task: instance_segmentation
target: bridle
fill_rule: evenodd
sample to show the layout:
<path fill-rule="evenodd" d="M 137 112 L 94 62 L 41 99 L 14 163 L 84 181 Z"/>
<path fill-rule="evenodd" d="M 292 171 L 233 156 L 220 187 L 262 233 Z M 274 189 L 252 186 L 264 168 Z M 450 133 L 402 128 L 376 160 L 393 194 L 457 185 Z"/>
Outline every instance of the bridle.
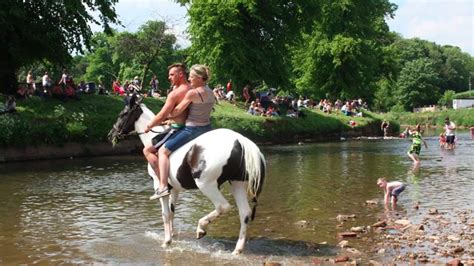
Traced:
<path fill-rule="evenodd" d="M 127 136 L 132 135 L 139 135 L 146 134 L 150 132 L 155 133 L 162 133 L 152 129 L 151 128 L 149 132 L 140 132 L 132 131 L 126 134 L 122 133 L 122 129 L 121 131 L 117 126 L 117 124 L 115 124 L 114 123 L 113 128 L 118 134 L 117 133 L 117 138 L 121 139 Z M 130 112 L 134 112 L 136 108 L 142 108 L 138 105 L 133 106 L 135 107 L 130 108 Z M 128 123 L 129 118 L 130 120 L 131 115 L 126 118 L 126 123 Z"/>

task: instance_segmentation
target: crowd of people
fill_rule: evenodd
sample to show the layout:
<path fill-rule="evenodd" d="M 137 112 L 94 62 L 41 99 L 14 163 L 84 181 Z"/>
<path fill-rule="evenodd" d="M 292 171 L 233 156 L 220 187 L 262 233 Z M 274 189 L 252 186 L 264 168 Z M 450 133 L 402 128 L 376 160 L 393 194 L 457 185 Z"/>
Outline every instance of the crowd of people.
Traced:
<path fill-rule="evenodd" d="M 19 99 L 25 99 L 34 96 L 38 96 L 44 98 L 54 97 L 63 100 L 74 99 L 79 100 L 79 94 L 91 93 L 95 93 L 95 87 L 82 81 L 77 86 L 75 83 L 72 75 L 69 75 L 66 69 L 63 69 L 61 76 L 57 82 L 54 82 L 49 73 L 46 70 L 41 78 L 41 86 L 37 86 L 36 80 L 31 70 L 27 73 L 25 85 L 20 84 L 16 92 L 16 97 Z M 102 85 L 99 83 L 99 93 L 104 93 Z"/>

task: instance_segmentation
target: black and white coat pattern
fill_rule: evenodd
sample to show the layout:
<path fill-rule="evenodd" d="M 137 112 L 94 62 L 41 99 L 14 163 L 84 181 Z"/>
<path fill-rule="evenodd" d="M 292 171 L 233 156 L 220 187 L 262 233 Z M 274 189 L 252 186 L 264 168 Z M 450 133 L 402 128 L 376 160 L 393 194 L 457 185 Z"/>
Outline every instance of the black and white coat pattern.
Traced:
<path fill-rule="evenodd" d="M 187 189 L 199 189 L 211 200 L 215 207 L 213 211 L 199 220 L 196 233 L 198 239 L 206 235 L 207 226 L 219 216 L 229 211 L 231 206 L 219 190 L 220 185 L 226 182 L 230 183 L 232 192 L 238 208 L 241 226 L 237 243 L 232 254 L 238 254 L 243 251 L 245 242 L 248 223 L 254 218 L 257 198 L 262 189 L 265 177 L 266 165 L 264 157 L 255 143 L 238 133 L 228 129 L 215 129 L 200 136 L 181 147 L 170 155 L 169 185 L 172 187 L 170 196 L 161 198 L 162 214 L 164 225 L 164 247 L 171 244 L 173 232 L 173 219 L 179 193 Z M 163 125 L 155 127 L 152 132 L 141 134 L 150 120 L 154 117 L 154 113 L 141 103 L 139 98 L 132 96 L 125 108 L 120 114 L 109 135 L 109 139 L 114 143 L 119 139 L 132 132 L 138 132 L 143 144 L 151 143 L 152 138 L 165 129 Z M 159 179 L 149 164 L 148 173 L 154 181 L 154 189 L 158 189 Z M 248 200 L 248 195 L 252 196 L 253 208 L 251 209 Z"/>

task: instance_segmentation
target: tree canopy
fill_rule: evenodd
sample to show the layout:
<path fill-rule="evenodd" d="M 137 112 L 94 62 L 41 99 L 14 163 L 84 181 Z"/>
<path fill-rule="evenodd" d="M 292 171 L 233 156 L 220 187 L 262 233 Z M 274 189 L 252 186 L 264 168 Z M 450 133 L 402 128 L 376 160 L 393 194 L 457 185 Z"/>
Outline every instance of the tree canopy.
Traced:
<path fill-rule="evenodd" d="M 70 0 L 66 1 L 44 0 L 40 1 L 26 0 L 2 0 L 0 6 L 0 91 L 10 93 L 14 91 L 15 73 L 20 67 L 42 59 L 47 59 L 55 63 L 63 64 L 71 59 L 71 52 L 76 51 L 80 52 L 89 47 L 89 43 L 92 33 L 89 23 L 102 24 L 106 31 L 110 30 L 110 23 L 118 22 L 113 5 L 119 0 Z M 93 11 L 97 14 L 99 18 L 94 18 Z"/>

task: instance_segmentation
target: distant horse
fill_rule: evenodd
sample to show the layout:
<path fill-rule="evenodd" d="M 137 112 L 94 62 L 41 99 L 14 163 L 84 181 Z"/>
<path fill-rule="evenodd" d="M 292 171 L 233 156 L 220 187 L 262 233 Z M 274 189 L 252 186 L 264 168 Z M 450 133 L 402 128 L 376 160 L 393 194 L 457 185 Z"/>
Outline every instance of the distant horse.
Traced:
<path fill-rule="evenodd" d="M 206 227 L 219 216 L 229 211 L 231 207 L 219 190 L 220 185 L 227 181 L 231 184 L 231 191 L 235 199 L 238 209 L 241 223 L 239 237 L 233 254 L 238 254 L 243 251 L 248 223 L 254 218 L 258 196 L 262 190 L 266 171 L 266 163 L 263 155 L 255 143 L 238 133 L 228 129 L 215 129 L 204 134 L 186 144 L 171 154 L 170 159 L 169 186 L 172 187 L 170 196 L 161 198 L 162 213 L 165 237 L 162 247 L 166 247 L 171 244 L 173 232 L 173 221 L 175 208 L 178 198 L 178 193 L 187 189 L 200 189 L 214 204 L 215 210 L 199 220 L 196 233 L 198 239 L 206 235 Z M 151 143 L 152 138 L 165 130 L 165 126 L 158 126 L 148 133 L 143 133 L 146 126 L 154 116 L 153 112 L 141 103 L 141 98 L 133 94 L 119 116 L 108 136 L 109 140 L 114 144 L 120 139 L 132 132 L 138 133 L 141 140 L 144 144 Z M 155 191 L 159 186 L 159 180 L 153 169 L 148 164 L 148 174 L 153 178 Z M 247 195 L 252 195 L 253 209 L 250 208 Z"/>

